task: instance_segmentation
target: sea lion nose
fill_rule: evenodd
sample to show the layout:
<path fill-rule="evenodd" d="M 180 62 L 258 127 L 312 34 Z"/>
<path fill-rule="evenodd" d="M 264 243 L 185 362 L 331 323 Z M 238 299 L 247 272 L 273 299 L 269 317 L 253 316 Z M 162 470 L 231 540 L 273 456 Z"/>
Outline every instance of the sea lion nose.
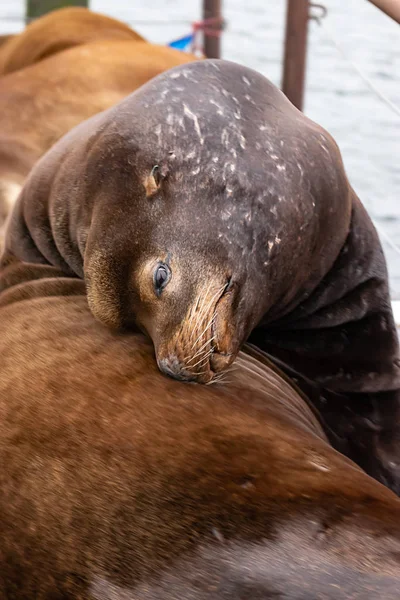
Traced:
<path fill-rule="evenodd" d="M 189 381 L 193 378 L 189 374 L 185 369 L 181 362 L 180 362 L 175 355 L 170 357 L 158 360 L 158 366 L 161 372 L 175 379 L 182 381 Z"/>

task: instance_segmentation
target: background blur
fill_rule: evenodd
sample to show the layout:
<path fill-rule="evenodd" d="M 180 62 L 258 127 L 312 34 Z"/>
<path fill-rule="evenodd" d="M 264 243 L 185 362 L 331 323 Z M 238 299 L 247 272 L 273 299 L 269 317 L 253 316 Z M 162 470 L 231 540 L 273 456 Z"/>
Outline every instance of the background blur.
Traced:
<path fill-rule="evenodd" d="M 332 35 L 346 55 L 400 111 L 400 27 L 365 0 L 321 0 L 329 11 L 322 28 L 314 21 L 310 21 L 305 106 L 305 113 L 323 126 L 334 136 L 340 147 L 351 183 L 367 208 L 379 229 L 389 265 L 392 296 L 400 300 L 400 257 L 393 244 L 400 248 L 400 115 L 391 110 L 366 84 L 332 42 Z M 261 72 L 279 86 L 281 79 L 286 1 L 280 0 L 223 0 L 223 14 L 228 26 L 222 37 L 222 57 L 244 64 Z M 90 8 L 127 22 L 152 42 L 164 44 L 191 32 L 191 22 L 201 19 L 201 0 L 91 0 Z M 20 31 L 24 26 L 25 0 L 0 0 L 0 34 Z"/>

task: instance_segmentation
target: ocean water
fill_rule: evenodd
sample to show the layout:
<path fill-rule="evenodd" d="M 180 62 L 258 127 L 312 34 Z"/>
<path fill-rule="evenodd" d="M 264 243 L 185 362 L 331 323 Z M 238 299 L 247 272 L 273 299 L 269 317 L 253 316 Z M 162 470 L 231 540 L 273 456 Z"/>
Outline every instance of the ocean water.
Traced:
<path fill-rule="evenodd" d="M 306 84 L 305 113 L 328 130 L 339 144 L 350 181 L 375 222 L 381 237 L 389 268 L 392 297 L 400 299 L 400 245 L 400 115 L 393 110 L 368 86 L 355 69 L 355 64 L 382 95 L 400 109 L 400 27 L 366 0 L 321 0 L 329 11 L 321 28 L 316 21 L 310 21 Z M 223 13 L 228 25 L 222 39 L 222 57 L 244 64 L 261 72 L 279 86 L 281 79 L 286 1 L 282 0 L 223 0 Z M 163 44 L 191 32 L 191 23 L 201 18 L 201 0 L 154 0 L 150 3 L 137 0 L 91 0 L 90 8 L 128 22 L 152 42 Z M 23 28 L 24 0 L 0 0 L 0 33 L 16 32 Z"/>

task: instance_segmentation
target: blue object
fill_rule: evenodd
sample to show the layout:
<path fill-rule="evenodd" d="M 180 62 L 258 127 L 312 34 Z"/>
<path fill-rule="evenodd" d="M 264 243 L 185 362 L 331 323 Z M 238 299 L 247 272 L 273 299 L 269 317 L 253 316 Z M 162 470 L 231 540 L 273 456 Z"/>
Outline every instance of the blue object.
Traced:
<path fill-rule="evenodd" d="M 169 43 L 168 46 L 176 49 L 185 51 L 185 50 L 189 49 L 189 47 L 192 43 L 194 39 L 194 34 L 189 34 L 191 35 L 185 36 L 174 41 Z"/>

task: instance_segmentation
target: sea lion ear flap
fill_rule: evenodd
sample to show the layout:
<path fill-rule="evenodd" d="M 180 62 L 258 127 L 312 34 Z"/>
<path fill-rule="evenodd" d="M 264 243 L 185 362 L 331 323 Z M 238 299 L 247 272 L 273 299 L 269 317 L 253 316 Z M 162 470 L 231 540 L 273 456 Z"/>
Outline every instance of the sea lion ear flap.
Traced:
<path fill-rule="evenodd" d="M 152 167 L 150 173 L 146 177 L 144 181 L 144 185 L 146 193 L 146 198 L 151 198 L 161 187 L 163 181 L 167 177 L 167 167 L 157 164 Z"/>
<path fill-rule="evenodd" d="M 95 249 L 90 254 L 85 256 L 85 262 L 84 273 L 88 303 L 90 309 L 94 317 L 103 324 L 113 329 L 119 329 L 122 324 L 122 297 L 120 287 L 121 278 L 118 269 L 117 262 L 115 265 L 113 260 L 99 249 Z"/>

